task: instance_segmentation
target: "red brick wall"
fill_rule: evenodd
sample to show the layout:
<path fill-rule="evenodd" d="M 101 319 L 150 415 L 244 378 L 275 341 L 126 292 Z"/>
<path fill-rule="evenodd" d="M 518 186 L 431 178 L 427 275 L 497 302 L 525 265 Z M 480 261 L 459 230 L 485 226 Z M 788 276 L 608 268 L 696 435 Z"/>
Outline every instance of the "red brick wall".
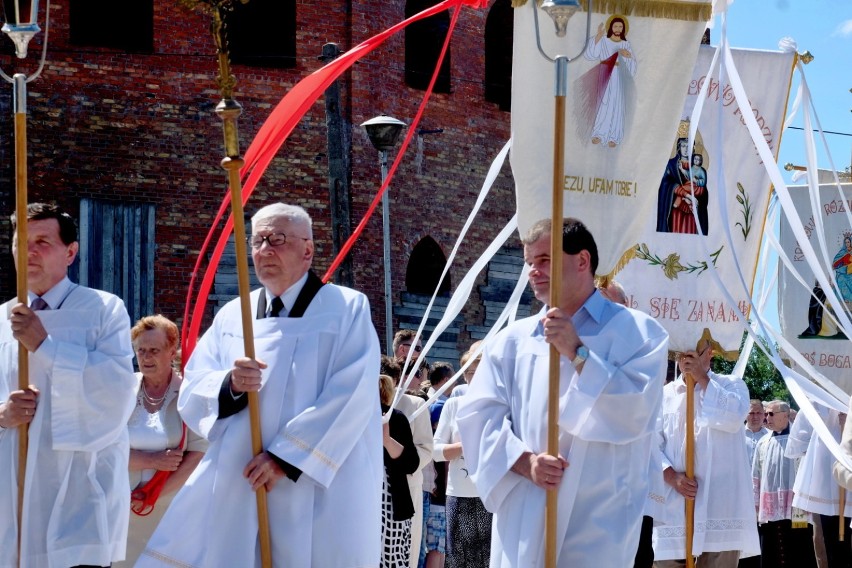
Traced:
<path fill-rule="evenodd" d="M 68 45 L 68 2 L 53 1 L 47 65 L 42 76 L 29 84 L 29 200 L 56 200 L 76 214 L 81 198 L 157 204 L 158 217 L 155 310 L 179 320 L 194 261 L 226 188 L 226 175 L 219 165 L 223 152 L 221 122 L 212 110 L 220 98 L 214 82 L 217 66 L 206 15 L 186 12 L 171 3 L 155 2 L 154 55 L 141 55 Z M 509 136 L 509 115 L 483 99 L 485 12 L 464 8 L 452 42 L 452 93 L 433 95 L 419 127 L 444 132 L 415 137 L 390 188 L 394 304 L 404 288 L 407 258 L 418 239 L 430 234 L 448 256 L 494 157 Z M 343 51 L 404 19 L 404 3 L 353 0 L 349 2 L 297 2 L 297 67 L 286 70 L 234 66 L 238 82 L 234 97 L 245 107 L 239 123 L 243 153 L 272 109 L 294 83 L 323 64 L 317 60 L 324 43 L 337 42 Z M 351 128 L 351 182 L 353 229 L 379 186 L 378 156 L 358 123 L 384 112 L 410 123 L 424 94 L 404 85 L 404 41 L 402 33 L 366 57 L 344 76 L 342 84 L 344 120 Z M 303 205 L 315 219 L 316 268 L 324 272 L 332 257 L 327 182 L 325 113 L 321 97 L 286 141 L 246 208 L 250 211 L 277 199 Z M 0 93 L 0 207 L 5 215 L 0 227 L 0 296 L 4 300 L 14 295 L 14 272 L 9 261 L 7 213 L 15 207 L 10 86 Z M 379 337 L 385 337 L 380 207 L 353 251 L 355 286 L 369 296 Z M 450 274 L 454 286 L 515 209 L 514 197 L 507 165 Z M 0 66 L 7 72 L 33 69 L 38 47 L 33 44 L 29 58 L 20 65 L 10 55 L 0 55 Z M 482 323 L 482 310 L 474 301 L 464 314 L 467 323 Z"/>

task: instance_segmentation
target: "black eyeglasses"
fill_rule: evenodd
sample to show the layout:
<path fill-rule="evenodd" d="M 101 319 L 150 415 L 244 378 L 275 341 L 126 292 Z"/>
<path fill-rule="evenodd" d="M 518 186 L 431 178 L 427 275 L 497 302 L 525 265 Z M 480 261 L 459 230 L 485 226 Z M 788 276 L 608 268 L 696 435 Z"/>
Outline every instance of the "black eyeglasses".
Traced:
<path fill-rule="evenodd" d="M 419 352 L 418 353 L 422 351 L 422 346 L 418 345 L 414 347 L 415 352 Z M 410 343 L 402 343 L 401 346 L 404 346 L 410 348 L 412 347 L 412 344 Z"/>
<path fill-rule="evenodd" d="M 777 411 L 773 412 L 772 411 L 764 413 L 769 417 L 773 417 L 776 413 L 787 413 L 787 411 Z"/>
<path fill-rule="evenodd" d="M 285 245 L 289 237 L 290 238 L 296 238 L 304 240 L 311 240 L 307 238 L 289 236 L 284 233 L 273 233 L 265 236 L 259 235 L 248 236 L 246 240 L 248 245 L 255 249 L 260 249 L 265 241 L 272 247 L 279 247 Z"/>

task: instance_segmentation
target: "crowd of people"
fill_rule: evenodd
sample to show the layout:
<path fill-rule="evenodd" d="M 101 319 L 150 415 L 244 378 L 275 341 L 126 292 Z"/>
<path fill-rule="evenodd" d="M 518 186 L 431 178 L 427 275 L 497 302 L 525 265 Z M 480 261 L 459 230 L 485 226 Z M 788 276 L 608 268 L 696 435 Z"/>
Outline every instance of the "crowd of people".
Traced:
<path fill-rule="evenodd" d="M 401 329 L 393 339 L 392 356 L 382 356 L 365 295 L 321 280 L 311 271 L 314 249 L 312 222 L 304 208 L 282 204 L 267 205 L 254 214 L 249 245 L 261 288 L 251 294 L 255 356 L 246 357 L 239 299 L 219 310 L 180 374 L 178 326 L 161 315 L 145 316 L 132 326 L 120 298 L 70 282 L 67 273 L 78 249 L 75 221 L 54 206 L 33 203 L 28 209 L 27 258 L 18 258 L 17 233 L 12 245 L 18 268 L 27 270 L 29 299 L 6 302 L 0 315 L 0 483 L 0 566 L 256 566 L 266 553 L 258 532 L 270 530 L 269 554 L 273 566 L 420 568 L 528 567 L 544 565 L 545 492 L 557 491 L 556 559 L 562 567 L 673 567 L 685 565 L 686 501 L 694 501 L 693 550 L 700 568 L 748 566 L 845 567 L 852 563 L 848 530 L 850 509 L 840 510 L 841 497 L 852 484 L 852 473 L 837 463 L 804 415 L 795 420 L 788 402 L 751 400 L 743 377 L 713 373 L 708 340 L 668 364 L 668 334 L 652 317 L 628 308 L 624 287 L 611 281 L 599 289 L 595 277 L 598 260 L 595 240 L 580 220 L 566 219 L 561 229 L 563 255 L 559 303 L 551 306 L 550 221 L 540 221 L 522 238 L 532 291 L 545 306 L 542 313 L 512 323 L 485 344 L 471 344 L 458 363 L 426 362 L 421 339 L 413 330 Z M 559 356 L 558 454 L 547 453 L 548 362 L 554 349 Z M 686 475 L 686 374 L 694 380 L 695 476 Z M 820 418 L 852 456 L 852 429 L 846 427 L 844 413 L 819 406 Z M 262 452 L 252 451 L 253 393 L 257 393 Z M 18 461 L 18 429 L 28 424 L 26 461 Z M 267 525 L 258 517 L 257 490 L 264 487 Z M 27 388 L 18 386 L 18 367 L 27 363 Z"/>

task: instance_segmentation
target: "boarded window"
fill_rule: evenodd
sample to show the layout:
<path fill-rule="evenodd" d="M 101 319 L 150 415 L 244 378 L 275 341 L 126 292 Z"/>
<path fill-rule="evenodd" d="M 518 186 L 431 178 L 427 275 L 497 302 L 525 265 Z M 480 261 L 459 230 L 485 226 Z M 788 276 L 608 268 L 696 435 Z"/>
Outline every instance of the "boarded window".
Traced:
<path fill-rule="evenodd" d="M 76 45 L 113 48 L 131 52 L 153 53 L 153 0 L 122 0 L 118 2 L 111 0 L 69 0 L 70 42 Z"/>
<path fill-rule="evenodd" d="M 423 90 L 427 88 L 433 74 L 448 31 L 450 19 L 447 12 L 443 11 L 430 17 L 410 24 L 405 31 L 405 81 L 410 87 Z M 450 93 L 450 49 L 448 48 L 434 87 L 435 92 Z M 436 4 L 435 0 L 407 0 L 405 12 L 406 19 Z"/>
<path fill-rule="evenodd" d="M 497 0 L 490 10 L 486 21 L 485 34 L 485 100 L 499 104 L 500 110 L 511 111 L 512 48 L 513 44 L 513 10 L 509 0 Z"/>
<path fill-rule="evenodd" d="M 237 2 L 232 3 L 233 10 L 226 15 L 226 30 L 232 63 L 275 68 L 290 68 L 296 66 L 296 7 L 295 0 L 251 0 L 247 3 Z"/>
<path fill-rule="evenodd" d="M 124 301 L 132 322 L 137 321 L 140 317 L 153 314 L 154 304 L 155 206 L 150 204 L 117 204 L 88 199 L 82 199 L 80 207 L 80 225 L 79 282 L 83 285 L 113 293 Z"/>

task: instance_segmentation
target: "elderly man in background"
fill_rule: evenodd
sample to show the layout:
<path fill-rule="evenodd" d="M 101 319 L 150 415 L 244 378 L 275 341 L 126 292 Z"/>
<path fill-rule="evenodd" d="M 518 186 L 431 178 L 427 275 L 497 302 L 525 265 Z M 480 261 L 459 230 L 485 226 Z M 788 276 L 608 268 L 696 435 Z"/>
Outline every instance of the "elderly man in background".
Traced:
<path fill-rule="evenodd" d="M 757 445 L 752 467 L 755 501 L 759 522 L 762 526 L 762 566 L 787 566 L 801 568 L 816 567 L 811 529 L 793 529 L 793 487 L 796 475 L 796 460 L 784 456 L 790 430 L 789 415 L 790 407 L 785 401 L 773 400 L 766 407 L 767 424 L 772 433 L 762 438 Z"/>
<path fill-rule="evenodd" d="M 475 379 L 458 408 L 458 425 L 468 468 L 487 510 L 494 512 L 491 547 L 491 567 L 542 566 L 544 559 L 544 515 L 546 490 L 558 490 L 559 525 L 557 537 L 557 565 L 577 567 L 624 567 L 632 565 L 637 548 L 648 485 L 647 469 L 662 390 L 669 336 L 656 321 L 644 314 L 607 301 L 594 287 L 599 254 L 593 237 L 581 221 L 567 218 L 556 230 L 562 238 L 561 298 L 559 305 L 549 305 L 539 314 L 513 323 L 486 345 Z M 529 281 L 537 300 L 549 304 L 551 291 L 550 220 L 536 222 L 523 239 L 525 262 L 530 265 Z M 548 371 L 551 345 L 559 354 L 560 371 L 559 430 L 559 456 L 547 454 Z"/>
<path fill-rule="evenodd" d="M 130 322 L 124 303 L 117 296 L 71 283 L 66 274 L 78 251 L 77 230 L 73 218 L 52 205 L 33 203 L 27 207 L 27 258 L 20 258 L 16 231 L 12 246 L 17 270 L 26 270 L 29 290 L 28 304 L 13 300 L 0 307 L 0 459 L 0 567 L 64 567 L 82 565 L 103 566 L 124 559 L 130 501 L 128 470 L 129 445 L 126 424 L 135 404 L 138 381 L 133 373 Z M 16 481 L 18 425 L 30 424 L 20 542 L 21 558 L 17 559 L 18 541 L 17 513 L 18 493 Z M 18 390 L 18 341 L 29 353 L 29 389 Z M 17 229 L 17 219 L 12 216 L 12 227 Z"/>
<path fill-rule="evenodd" d="M 705 342 L 699 350 L 682 353 L 678 363 L 682 373 L 690 373 L 695 381 L 695 480 L 685 476 L 685 436 L 687 385 L 682 377 L 666 385 L 659 431 L 663 456 L 663 473 L 667 488 L 664 523 L 654 527 L 655 564 L 659 568 L 673 568 L 682 566 L 685 555 L 685 499 L 695 499 L 693 552 L 697 555 L 699 568 L 732 568 L 737 566 L 739 558 L 757 555 L 760 551 L 755 520 L 753 490 L 742 428 L 749 406 L 749 392 L 741 376 L 714 374 L 710 369 L 712 350 Z"/>
<path fill-rule="evenodd" d="M 207 453 L 169 509 L 136 566 L 255 566 L 260 563 L 255 492 L 261 485 L 267 488 L 273 566 L 341 568 L 379 565 L 380 551 L 383 455 L 380 401 L 376 391 L 380 359 L 379 345 L 366 296 L 350 289 L 324 283 L 310 270 L 315 250 L 311 219 L 302 207 L 275 203 L 261 209 L 253 216 L 250 242 L 255 270 L 264 287 L 251 293 L 251 305 L 258 318 L 254 323 L 255 359 L 245 358 L 239 298 L 221 309 L 188 361 L 177 407 L 188 426 L 211 442 Z M 259 392 L 263 452 L 252 455 L 247 392 Z"/>

